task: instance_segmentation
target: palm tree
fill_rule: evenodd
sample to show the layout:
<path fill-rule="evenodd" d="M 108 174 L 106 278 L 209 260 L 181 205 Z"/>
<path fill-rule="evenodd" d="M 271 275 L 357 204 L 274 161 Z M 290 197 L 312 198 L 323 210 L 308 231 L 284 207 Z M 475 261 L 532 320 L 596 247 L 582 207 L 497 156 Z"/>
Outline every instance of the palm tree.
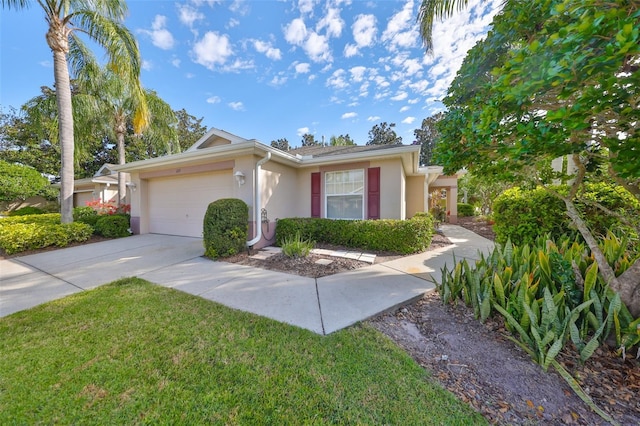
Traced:
<path fill-rule="evenodd" d="M 79 37 L 79 33 L 85 34 L 89 39 L 105 49 L 108 57 L 108 67 L 129 80 L 137 83 L 138 91 L 143 92 L 139 85 L 140 59 L 138 47 L 133 35 L 122 23 L 127 12 L 125 0 L 30 0 L 0 0 L 3 8 L 25 9 L 36 4 L 42 7 L 49 27 L 46 36 L 46 40 L 53 53 L 54 74 L 59 124 L 59 139 L 61 147 L 61 219 L 64 224 L 72 222 L 74 178 L 74 121 L 71 95 L 69 67 L 74 71 L 82 67 L 85 59 L 79 54 L 88 51 Z"/>
<path fill-rule="evenodd" d="M 436 19 L 443 19 L 451 16 L 455 10 L 460 10 L 467 6 L 469 0 L 423 0 L 419 8 L 418 20 L 420 27 L 421 36 L 427 52 L 430 52 L 433 48 L 432 36 L 433 24 Z"/>
<path fill-rule="evenodd" d="M 125 164 L 125 138 L 132 128 L 135 137 L 144 138 L 145 144 L 155 148 L 156 152 L 169 153 L 181 151 L 177 139 L 177 119 L 171 107 L 157 95 L 155 91 L 147 90 L 139 91 L 138 79 L 131 81 L 108 68 L 100 68 L 96 62 L 90 59 L 92 55 L 85 55 L 87 61 L 84 66 L 82 76 L 78 79 L 78 83 L 90 96 L 94 101 L 94 105 L 86 110 L 90 117 L 83 117 L 103 128 L 104 134 L 116 142 L 118 154 L 118 164 Z M 118 173 L 118 205 L 124 204 L 126 195 L 125 173 Z"/>

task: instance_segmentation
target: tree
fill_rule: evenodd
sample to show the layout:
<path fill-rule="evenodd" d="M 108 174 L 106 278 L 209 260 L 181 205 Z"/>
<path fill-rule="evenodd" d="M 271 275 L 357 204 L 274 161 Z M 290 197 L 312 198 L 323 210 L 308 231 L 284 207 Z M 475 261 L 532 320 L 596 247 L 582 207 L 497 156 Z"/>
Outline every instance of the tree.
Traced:
<path fill-rule="evenodd" d="M 0 160 L 0 202 L 7 202 L 24 201 L 30 197 L 39 195 L 51 200 L 53 195 L 49 180 L 31 167 L 18 164 L 13 164 Z"/>
<path fill-rule="evenodd" d="M 604 3 L 598 0 L 584 0 L 580 2 L 555 0 L 524 2 L 508 1 L 501 14 L 496 16 L 488 36 L 470 51 L 450 89 L 445 102 L 449 110 L 439 126 L 443 141 L 437 149 L 437 159 L 447 172 L 458 170 L 463 165 L 479 175 L 494 175 L 512 178 L 525 178 L 537 170 L 531 167 L 565 155 L 576 167 L 568 195 L 552 192 L 564 202 L 569 216 L 589 247 L 598 264 L 600 275 L 620 297 L 634 316 L 640 316 L 640 259 L 617 278 L 573 201 L 580 193 L 590 170 L 607 170 L 609 177 L 640 200 L 640 163 L 636 160 L 640 147 L 640 110 L 636 102 L 640 95 L 640 3 L 636 1 L 616 0 Z"/>
<path fill-rule="evenodd" d="M 330 146 L 345 146 L 356 145 L 356 144 L 351 138 L 348 133 L 345 135 L 341 135 L 337 137 L 335 136 L 331 136 L 330 139 Z"/>
<path fill-rule="evenodd" d="M 92 103 L 81 110 L 76 109 L 82 120 L 100 128 L 107 137 L 116 141 L 118 156 L 118 164 L 126 164 L 125 139 L 130 128 L 136 137 L 144 139 L 144 145 L 166 151 L 167 153 L 180 152 L 180 146 L 177 140 L 176 126 L 178 121 L 169 105 L 160 98 L 154 91 L 141 89 L 137 75 L 133 81 L 108 69 L 101 68 L 87 51 L 78 84 L 91 98 Z M 124 204 L 126 193 L 125 173 L 118 173 L 118 205 Z"/>
<path fill-rule="evenodd" d="M 207 133 L 207 127 L 202 125 L 203 117 L 199 118 L 199 119 L 192 115 L 190 115 L 184 108 L 174 112 L 175 115 L 178 121 L 177 128 L 177 137 L 181 152 L 184 151 L 190 147 Z"/>
<path fill-rule="evenodd" d="M 420 165 L 425 166 L 430 165 L 434 149 L 438 141 L 439 133 L 436 127 L 436 123 L 444 117 L 444 113 L 440 112 L 432 116 L 424 119 L 423 118 L 422 124 L 420 129 L 415 129 L 414 134 L 416 138 L 415 144 L 421 145 L 420 158 Z"/>
<path fill-rule="evenodd" d="M 320 141 L 319 143 L 312 134 L 307 133 L 302 136 L 301 146 L 303 147 L 310 146 L 316 146 L 320 145 Z"/>
<path fill-rule="evenodd" d="M 74 179 L 74 121 L 71 94 L 69 65 L 74 72 L 83 64 L 83 55 L 89 51 L 77 34 L 81 32 L 88 36 L 90 40 L 105 49 L 108 57 L 108 68 L 117 72 L 119 76 L 133 82 L 137 81 L 139 90 L 140 57 L 138 47 L 134 37 L 123 24 L 127 10 L 124 0 L 97 0 L 89 2 L 78 0 L 38 0 L 37 4 L 42 7 L 48 26 L 46 40 L 53 54 L 54 74 L 58 112 L 59 130 L 59 138 L 61 150 L 61 222 L 66 223 L 72 222 Z M 37 2 L 25 0 L 2 0 L 2 6 L 7 8 L 22 9 L 30 7 Z"/>
<path fill-rule="evenodd" d="M 402 138 L 396 134 L 393 128 L 395 127 L 395 123 L 386 124 L 386 122 L 382 122 L 382 123 L 374 125 L 367 135 L 369 135 L 369 139 L 366 145 L 385 145 L 402 144 Z"/>
<path fill-rule="evenodd" d="M 285 138 L 281 138 L 283 139 L 272 140 L 270 144 L 272 148 L 273 147 L 279 149 L 283 151 L 288 151 L 290 150 L 290 146 L 288 140 Z"/>
<path fill-rule="evenodd" d="M 433 33 L 433 24 L 436 19 L 443 19 L 451 16 L 455 10 L 460 10 L 468 4 L 468 0 L 422 0 L 421 4 L 419 8 L 418 21 L 420 28 L 420 33 L 427 52 L 432 51 L 433 47 L 432 35 Z"/>

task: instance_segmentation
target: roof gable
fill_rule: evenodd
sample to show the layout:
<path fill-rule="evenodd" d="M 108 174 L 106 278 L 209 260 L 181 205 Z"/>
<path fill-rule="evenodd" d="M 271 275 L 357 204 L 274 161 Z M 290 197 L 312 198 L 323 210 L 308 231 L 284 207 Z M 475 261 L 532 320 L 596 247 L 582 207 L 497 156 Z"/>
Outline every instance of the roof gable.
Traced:
<path fill-rule="evenodd" d="M 195 143 L 184 152 L 191 152 L 203 149 L 224 145 L 247 142 L 248 140 L 238 136 L 217 128 L 212 128 Z"/>

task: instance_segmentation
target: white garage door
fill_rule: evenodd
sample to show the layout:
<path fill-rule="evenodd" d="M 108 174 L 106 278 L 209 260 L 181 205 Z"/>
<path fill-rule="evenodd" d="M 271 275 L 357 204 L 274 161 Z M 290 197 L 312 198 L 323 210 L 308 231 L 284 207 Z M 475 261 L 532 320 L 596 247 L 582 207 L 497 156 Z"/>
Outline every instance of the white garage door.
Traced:
<path fill-rule="evenodd" d="M 233 179 L 231 171 L 220 171 L 179 176 L 175 176 L 159 178 L 149 180 L 148 191 L 149 197 L 150 233 L 197 237 L 202 237 L 204 216 L 209 204 L 218 199 L 232 197 Z"/>

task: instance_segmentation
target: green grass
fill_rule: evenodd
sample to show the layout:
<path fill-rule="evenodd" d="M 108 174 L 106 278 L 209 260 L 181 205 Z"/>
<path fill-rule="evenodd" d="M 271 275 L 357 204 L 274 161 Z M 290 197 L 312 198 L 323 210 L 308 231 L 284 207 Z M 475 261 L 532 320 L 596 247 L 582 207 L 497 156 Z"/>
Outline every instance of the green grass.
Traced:
<path fill-rule="evenodd" d="M 0 424 L 278 424 L 480 424 L 484 419 L 429 379 L 427 373 L 383 335 L 367 326 L 357 326 L 323 337 L 308 331 L 228 308 L 181 292 L 153 285 L 143 280 L 132 278 L 118 281 L 91 291 L 84 292 L 0 319 Z"/>

